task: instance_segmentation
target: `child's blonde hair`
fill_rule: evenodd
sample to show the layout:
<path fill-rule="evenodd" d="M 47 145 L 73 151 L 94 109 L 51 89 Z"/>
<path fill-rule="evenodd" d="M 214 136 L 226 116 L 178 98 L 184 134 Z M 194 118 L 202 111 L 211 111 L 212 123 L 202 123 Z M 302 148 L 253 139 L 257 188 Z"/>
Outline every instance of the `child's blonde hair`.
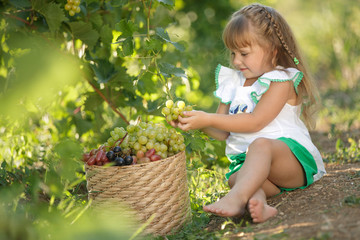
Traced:
<path fill-rule="evenodd" d="M 314 124 L 312 116 L 316 109 L 317 104 L 320 99 L 316 88 L 311 77 L 298 48 L 295 38 L 289 26 L 283 17 L 273 8 L 259 4 L 251 4 L 234 13 L 225 28 L 223 34 L 223 40 L 227 48 L 231 50 L 235 50 L 251 45 L 255 43 L 259 45 L 272 56 L 272 63 L 274 67 L 279 66 L 286 68 L 292 67 L 300 70 L 303 74 L 303 78 L 298 87 L 298 94 L 303 105 L 302 115 L 306 124 L 312 128 Z"/>

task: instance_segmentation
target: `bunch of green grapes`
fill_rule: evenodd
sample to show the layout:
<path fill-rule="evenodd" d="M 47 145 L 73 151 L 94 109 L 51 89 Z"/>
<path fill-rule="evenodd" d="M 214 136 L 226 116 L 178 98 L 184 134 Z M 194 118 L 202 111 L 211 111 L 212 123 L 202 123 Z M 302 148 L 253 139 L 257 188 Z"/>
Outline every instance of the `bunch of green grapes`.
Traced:
<path fill-rule="evenodd" d="M 125 152 L 130 151 L 137 155 L 138 159 L 145 157 L 145 155 L 149 150 L 154 149 L 156 154 L 160 156 L 163 159 L 185 150 L 184 138 L 181 134 L 177 133 L 175 129 L 170 129 L 166 128 L 164 124 L 155 124 L 151 122 L 142 122 L 137 125 L 128 125 L 126 129 L 128 134 L 121 143 L 120 146 Z"/>
<path fill-rule="evenodd" d="M 107 141 L 97 149 L 93 149 L 89 152 L 83 154 L 83 161 L 90 165 L 94 165 L 101 166 L 110 163 L 116 166 L 120 166 L 157 161 L 168 157 L 185 150 L 184 137 L 173 128 L 168 129 L 161 123 L 157 124 L 150 122 L 141 122 L 136 125 L 128 125 L 126 130 L 122 127 L 117 127 L 110 132 L 110 136 Z"/>
<path fill-rule="evenodd" d="M 70 16 L 74 16 L 75 14 L 80 12 L 81 10 L 79 6 L 81 1 L 82 0 L 67 0 L 67 4 L 65 6 L 65 10 L 67 10 L 68 11 Z"/>
<path fill-rule="evenodd" d="M 110 132 L 110 136 L 112 137 L 108 138 L 108 139 L 105 145 L 105 146 L 110 147 L 117 146 L 115 145 L 120 145 L 121 142 L 123 138 L 127 135 L 127 131 L 122 127 L 116 127 L 115 129 Z"/>
<path fill-rule="evenodd" d="M 184 101 L 176 101 L 175 103 L 171 100 L 167 100 L 165 104 L 165 106 L 162 110 L 162 114 L 165 116 L 167 121 L 169 122 L 178 120 L 178 117 L 179 115 L 183 117 L 183 111 L 193 111 L 192 106 L 188 105 L 186 105 Z"/>

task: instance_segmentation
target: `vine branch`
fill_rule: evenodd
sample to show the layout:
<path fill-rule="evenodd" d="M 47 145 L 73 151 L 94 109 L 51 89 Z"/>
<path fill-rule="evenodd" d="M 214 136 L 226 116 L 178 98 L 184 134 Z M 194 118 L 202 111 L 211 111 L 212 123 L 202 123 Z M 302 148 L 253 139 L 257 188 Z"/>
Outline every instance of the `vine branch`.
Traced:
<path fill-rule="evenodd" d="M 30 29 L 36 29 L 36 26 L 33 25 L 29 22 L 17 16 L 6 13 L 2 13 L 2 15 L 16 20 L 20 21 L 24 23 L 30 27 L 32 28 Z"/>
<path fill-rule="evenodd" d="M 117 110 L 115 106 L 113 106 L 113 105 L 102 93 L 95 85 L 88 80 L 87 81 L 92 87 L 101 98 L 106 102 L 107 102 L 114 112 L 118 114 L 123 120 L 125 123 L 129 125 L 129 122 L 123 114 Z"/>

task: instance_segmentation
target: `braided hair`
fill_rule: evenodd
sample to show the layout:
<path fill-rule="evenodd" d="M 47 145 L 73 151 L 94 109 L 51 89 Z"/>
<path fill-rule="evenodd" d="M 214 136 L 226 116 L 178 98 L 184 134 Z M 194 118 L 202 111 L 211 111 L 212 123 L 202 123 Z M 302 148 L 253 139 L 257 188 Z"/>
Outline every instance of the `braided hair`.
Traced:
<path fill-rule="evenodd" d="M 303 78 L 298 87 L 298 96 L 303 104 L 302 116 L 309 128 L 314 126 L 312 116 L 315 111 L 320 98 L 311 76 L 300 52 L 298 45 L 290 27 L 282 16 L 273 8 L 256 3 L 244 7 L 232 15 L 230 20 L 226 26 L 223 33 L 223 41 L 228 49 L 234 50 L 249 46 L 253 44 L 257 44 L 263 48 L 265 52 L 269 53 L 273 67 L 280 66 L 287 68 L 296 68 L 303 73 Z"/>

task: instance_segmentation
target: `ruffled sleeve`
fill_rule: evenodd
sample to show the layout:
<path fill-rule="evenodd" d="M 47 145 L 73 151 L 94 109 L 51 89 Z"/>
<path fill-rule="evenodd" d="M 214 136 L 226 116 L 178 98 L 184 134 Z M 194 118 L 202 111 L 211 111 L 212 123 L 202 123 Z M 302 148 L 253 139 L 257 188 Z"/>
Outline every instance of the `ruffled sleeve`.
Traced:
<path fill-rule="evenodd" d="M 229 104 L 233 101 L 234 98 L 236 93 L 236 89 L 239 85 L 241 81 L 241 73 L 232 69 L 223 66 L 219 64 L 216 69 L 215 74 L 216 90 L 214 91 L 214 95 L 221 100 L 222 103 Z"/>
<path fill-rule="evenodd" d="M 278 82 L 293 81 L 294 86 L 296 93 L 298 93 L 297 88 L 301 81 L 303 77 L 303 73 L 300 71 L 294 68 L 290 68 L 284 69 L 279 68 L 279 70 L 275 70 L 264 74 L 260 77 L 259 77 L 257 81 L 254 85 L 254 91 L 251 92 L 250 95 L 253 101 L 257 104 L 261 97 L 269 88 L 271 82 Z"/>

